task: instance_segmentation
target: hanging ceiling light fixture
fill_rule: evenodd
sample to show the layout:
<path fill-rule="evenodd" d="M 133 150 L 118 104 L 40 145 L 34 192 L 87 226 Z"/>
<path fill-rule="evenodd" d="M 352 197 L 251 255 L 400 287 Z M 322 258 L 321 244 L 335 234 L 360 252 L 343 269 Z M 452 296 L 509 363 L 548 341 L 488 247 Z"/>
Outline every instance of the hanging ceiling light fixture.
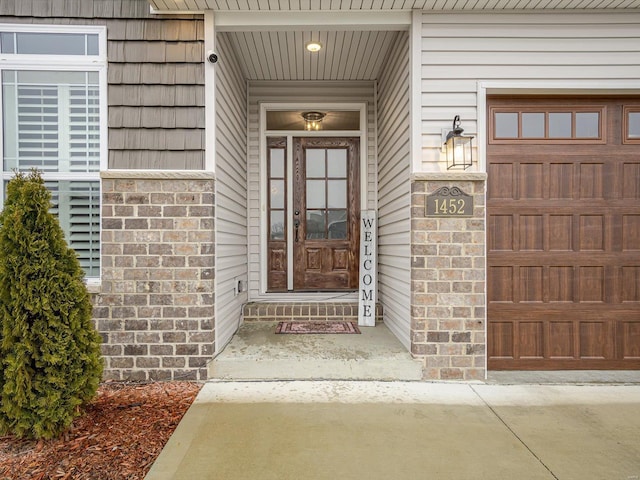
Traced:
<path fill-rule="evenodd" d="M 303 112 L 302 116 L 305 122 L 305 130 L 311 131 L 316 130 L 320 130 L 320 125 L 326 114 L 321 112 L 315 111 L 311 111 L 307 112 Z"/>

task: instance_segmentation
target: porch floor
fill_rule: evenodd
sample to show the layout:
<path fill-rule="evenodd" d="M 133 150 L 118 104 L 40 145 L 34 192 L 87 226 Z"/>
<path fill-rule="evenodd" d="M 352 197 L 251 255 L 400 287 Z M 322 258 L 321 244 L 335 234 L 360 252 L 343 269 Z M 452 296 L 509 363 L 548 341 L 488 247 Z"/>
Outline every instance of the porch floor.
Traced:
<path fill-rule="evenodd" d="M 386 380 L 418 381 L 422 379 L 422 363 L 413 357 L 382 322 L 373 327 L 360 327 L 362 334 L 330 335 L 325 334 L 279 335 L 274 333 L 278 322 L 244 322 L 231 341 L 221 353 L 209 363 L 209 379 L 222 380 Z"/>

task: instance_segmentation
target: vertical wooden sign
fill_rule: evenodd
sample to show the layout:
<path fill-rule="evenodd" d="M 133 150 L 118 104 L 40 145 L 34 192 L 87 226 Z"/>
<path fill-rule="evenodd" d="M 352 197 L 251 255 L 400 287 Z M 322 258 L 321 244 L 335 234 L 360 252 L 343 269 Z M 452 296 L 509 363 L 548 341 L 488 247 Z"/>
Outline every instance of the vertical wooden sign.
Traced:
<path fill-rule="evenodd" d="M 376 315 L 377 255 L 377 229 L 376 212 L 372 210 L 361 211 L 360 240 L 359 283 L 359 293 L 358 326 L 375 326 Z"/>

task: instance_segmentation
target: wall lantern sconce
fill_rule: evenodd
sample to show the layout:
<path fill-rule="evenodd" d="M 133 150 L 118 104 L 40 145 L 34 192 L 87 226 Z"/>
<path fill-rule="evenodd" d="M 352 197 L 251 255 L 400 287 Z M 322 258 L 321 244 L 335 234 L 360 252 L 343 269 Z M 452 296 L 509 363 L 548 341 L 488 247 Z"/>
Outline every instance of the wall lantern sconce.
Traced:
<path fill-rule="evenodd" d="M 473 136 L 463 136 L 461 132 L 465 131 L 460 127 L 460 118 L 457 114 L 453 120 L 452 130 L 447 133 L 444 143 L 447 165 L 447 170 L 456 169 L 466 169 L 472 165 L 472 142 Z"/>
<path fill-rule="evenodd" d="M 315 131 L 320 130 L 322 120 L 323 120 L 326 115 L 325 113 L 314 111 L 310 111 L 308 112 L 303 112 L 302 116 L 305 122 L 305 130 L 310 131 Z"/>

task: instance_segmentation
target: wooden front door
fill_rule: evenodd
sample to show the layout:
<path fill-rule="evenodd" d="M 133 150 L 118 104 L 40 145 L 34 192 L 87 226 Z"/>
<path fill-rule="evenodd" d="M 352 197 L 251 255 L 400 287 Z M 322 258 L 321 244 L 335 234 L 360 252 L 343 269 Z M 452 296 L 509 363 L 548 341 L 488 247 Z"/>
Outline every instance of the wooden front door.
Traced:
<path fill-rule="evenodd" d="M 640 98 L 519 98 L 489 97 L 488 190 L 487 199 L 488 283 L 488 364 L 490 369 L 640 369 Z"/>
<path fill-rule="evenodd" d="M 269 142 L 269 173 L 271 197 L 277 189 L 276 185 L 291 185 L 293 195 L 290 201 L 283 193 L 282 200 L 270 201 L 269 208 L 271 231 L 268 247 L 268 292 L 289 291 L 292 284 L 294 291 L 341 291 L 357 289 L 358 275 L 360 191 L 359 166 L 359 138 L 296 138 L 292 141 L 292 182 L 287 180 L 284 168 L 273 168 L 276 163 L 275 158 L 284 158 L 285 143 L 274 139 Z M 278 224 L 282 225 L 282 234 L 275 232 Z M 291 255 L 292 267 L 288 267 Z M 280 179 L 278 172 L 283 172 Z"/>

